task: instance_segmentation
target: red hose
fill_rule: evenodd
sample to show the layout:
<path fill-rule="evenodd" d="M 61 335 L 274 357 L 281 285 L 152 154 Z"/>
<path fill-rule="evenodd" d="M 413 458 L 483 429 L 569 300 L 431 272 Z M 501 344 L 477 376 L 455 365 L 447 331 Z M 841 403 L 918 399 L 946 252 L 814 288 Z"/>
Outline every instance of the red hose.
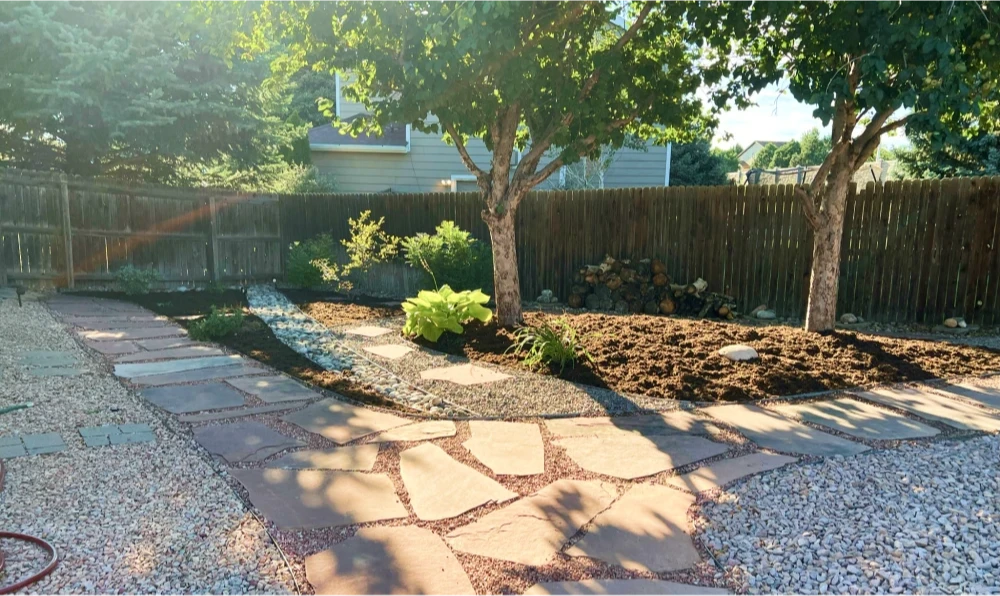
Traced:
<path fill-rule="evenodd" d="M 40 538 L 20 533 L 0 531 L 0 539 L 5 538 L 19 540 L 37 545 L 47 551 L 51 557 L 50 561 L 42 570 L 15 583 L 5 586 L 0 586 L 0 594 L 10 594 L 40 580 L 51 573 L 56 567 L 58 563 L 58 555 L 55 547 L 48 542 Z M 0 461 L 0 493 L 3 489 L 6 471 L 2 458 Z M 0 571 L 4 570 L 5 560 L 2 551 L 0 551 Z"/>

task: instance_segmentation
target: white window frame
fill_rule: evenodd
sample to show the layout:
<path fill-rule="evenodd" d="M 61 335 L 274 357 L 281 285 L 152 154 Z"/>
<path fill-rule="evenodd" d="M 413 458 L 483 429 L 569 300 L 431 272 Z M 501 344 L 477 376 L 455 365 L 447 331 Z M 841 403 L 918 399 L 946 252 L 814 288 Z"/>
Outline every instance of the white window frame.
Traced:
<path fill-rule="evenodd" d="M 450 186 L 450 192 L 454 193 L 457 192 L 458 182 L 477 182 L 477 179 L 475 175 L 467 174 L 453 174 L 450 178 L 451 181 Z"/>

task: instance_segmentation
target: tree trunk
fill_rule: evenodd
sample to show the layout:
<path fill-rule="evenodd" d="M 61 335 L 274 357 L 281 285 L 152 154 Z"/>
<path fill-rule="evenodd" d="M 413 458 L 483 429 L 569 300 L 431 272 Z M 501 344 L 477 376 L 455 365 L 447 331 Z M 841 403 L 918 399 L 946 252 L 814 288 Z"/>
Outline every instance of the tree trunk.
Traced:
<path fill-rule="evenodd" d="M 847 199 L 852 173 L 849 168 L 841 168 L 832 177 L 831 182 L 823 192 L 820 203 L 824 208 L 821 221 L 820 229 L 814 231 L 812 263 L 805 327 L 806 331 L 825 331 L 835 329 L 841 249 Z"/>
<path fill-rule="evenodd" d="M 508 210 L 499 215 L 484 212 L 483 217 L 490 232 L 492 246 L 494 275 L 494 297 L 496 304 L 496 316 L 500 325 L 510 327 L 523 322 L 514 226 L 515 214 L 513 210 Z"/>

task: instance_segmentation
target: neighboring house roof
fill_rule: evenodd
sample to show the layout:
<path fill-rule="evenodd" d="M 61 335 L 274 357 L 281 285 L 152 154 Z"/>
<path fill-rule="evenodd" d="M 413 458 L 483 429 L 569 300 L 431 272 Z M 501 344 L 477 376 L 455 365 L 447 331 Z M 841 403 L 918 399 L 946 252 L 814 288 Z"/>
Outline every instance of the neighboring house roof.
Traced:
<path fill-rule="evenodd" d="M 325 151 L 405 153 L 409 151 L 409 127 L 401 124 L 394 124 L 384 127 L 382 135 L 373 135 L 362 133 L 355 137 L 342 132 L 331 124 L 327 124 L 312 128 L 308 133 L 310 150 Z"/>
<path fill-rule="evenodd" d="M 746 147 L 738 156 L 738 160 L 742 162 L 749 163 L 757 152 L 768 144 L 772 144 L 778 147 L 784 145 L 788 141 L 777 141 L 755 140 Z"/>

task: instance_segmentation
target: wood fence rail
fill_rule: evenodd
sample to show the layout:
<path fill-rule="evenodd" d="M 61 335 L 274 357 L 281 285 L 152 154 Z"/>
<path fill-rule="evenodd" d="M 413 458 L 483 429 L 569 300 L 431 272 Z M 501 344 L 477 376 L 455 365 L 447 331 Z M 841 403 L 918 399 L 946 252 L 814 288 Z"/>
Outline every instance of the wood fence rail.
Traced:
<path fill-rule="evenodd" d="M 482 206 L 476 193 L 256 195 L 218 191 L 125 187 L 0 173 L 0 271 L 12 279 L 56 279 L 66 284 L 108 280 L 123 263 L 156 267 L 166 282 L 192 284 L 213 280 L 239 282 L 281 277 L 287 244 L 327 233 L 340 240 L 348 235 L 347 219 L 369 209 L 375 218 L 385 216 L 387 232 L 402 236 L 431 231 L 447 218 L 488 243 L 488 232 L 480 216 Z M 517 234 L 522 289 L 527 300 L 548 288 L 565 300 L 579 268 L 609 255 L 630 259 L 661 257 L 674 281 L 707 280 L 711 289 L 733 295 L 744 312 L 764 303 L 783 316 L 804 316 L 813 238 L 790 185 L 647 188 L 532 192 L 518 209 Z M 870 183 L 850 191 L 844 237 L 838 310 L 885 322 L 939 322 L 947 316 L 963 316 L 972 323 L 1000 325 L 1000 260 L 997 253 L 1000 177 Z M 399 297 L 414 293 L 420 276 L 401 262 L 378 267 L 357 282 L 360 290 Z M 73 264 L 67 273 L 67 254 Z"/>

